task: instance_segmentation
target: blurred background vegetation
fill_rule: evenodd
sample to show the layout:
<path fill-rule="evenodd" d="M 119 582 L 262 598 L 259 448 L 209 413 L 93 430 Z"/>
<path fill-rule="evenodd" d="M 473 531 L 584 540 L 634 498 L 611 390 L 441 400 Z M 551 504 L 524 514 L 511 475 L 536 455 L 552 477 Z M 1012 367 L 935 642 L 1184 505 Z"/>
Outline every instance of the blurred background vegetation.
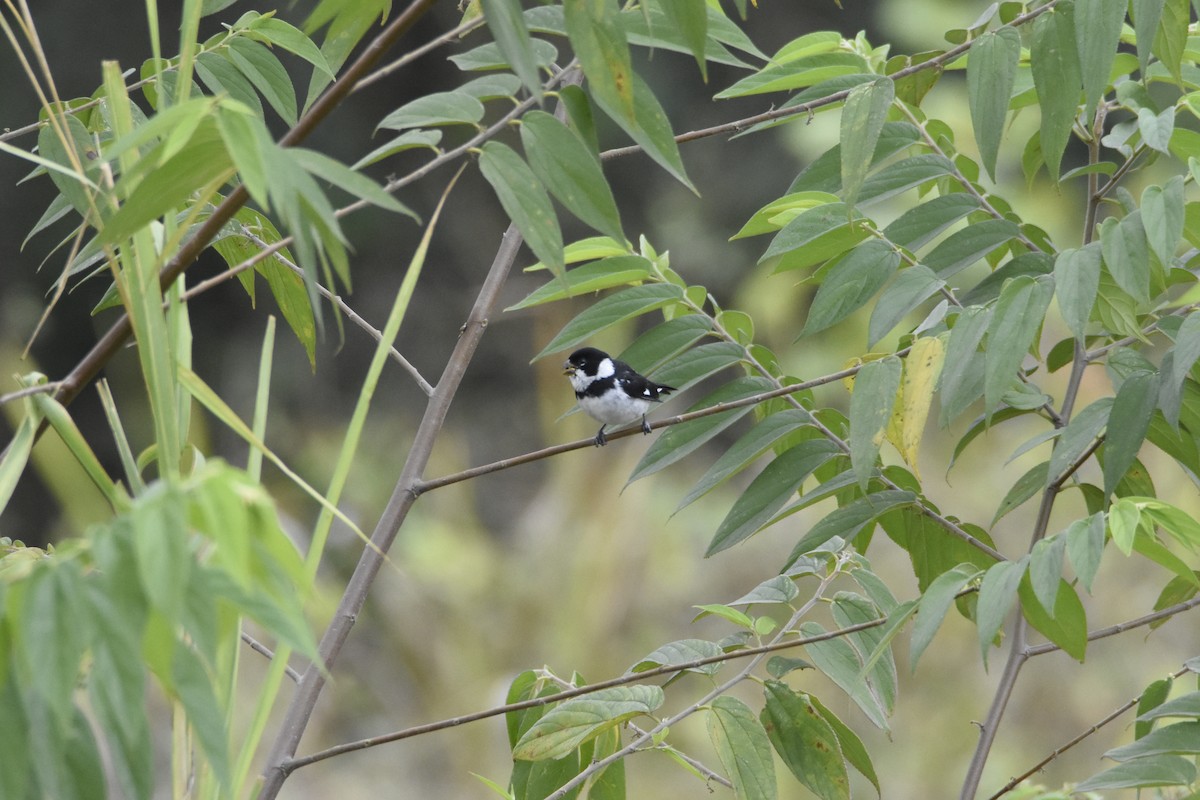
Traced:
<path fill-rule="evenodd" d="M 744 484 L 711 494 L 673 517 L 675 506 L 708 462 L 678 465 L 626 488 L 625 479 L 649 441 L 635 437 L 436 490 L 417 504 L 350 640 L 300 753 L 498 704 L 517 671 L 543 665 L 593 681 L 616 675 L 664 642 L 686 637 L 718 638 L 729 631 L 718 619 L 693 620 L 695 604 L 730 601 L 775 572 L 808 522 L 802 514 L 712 560 L 701 557 L 717 523 Z M 701 200 L 639 156 L 605 164 L 630 235 L 644 235 L 692 283 L 705 283 L 726 306 L 746 310 L 790 372 L 808 379 L 840 368 L 865 338 L 865 317 L 794 347 L 811 289 L 756 265 L 763 241 L 727 241 L 756 209 L 782 192 L 802 168 L 837 140 L 836 113 L 739 139 L 708 138 L 681 148 Z M 594 424 L 581 416 L 559 419 L 573 402 L 557 356 L 529 363 L 561 325 L 591 301 L 584 299 L 493 317 L 436 448 L 427 478 L 591 434 Z M 1000 669 L 982 670 L 971 625 L 952 617 L 915 676 L 903 669 L 894 728 L 921 740 L 889 739 L 873 729 L 843 695 L 811 671 L 798 680 L 865 736 L 888 797 L 947 796 L 956 792 L 977 737 L 969 720 L 983 717 Z M 112 320 L 111 310 L 84 324 L 104 290 L 101 280 L 81 283 L 65 296 L 22 358 L 63 259 L 58 227 L 22 243 L 54 193 L 44 177 L 22 185 L 25 163 L 0 159 L 0 371 L 4 376 L 38 370 L 56 379 L 68 371 Z M 1145 640 L 1160 652 L 1161 675 L 1195 652 L 1196 635 L 1172 622 L 1164 630 L 1097 642 L 1088 653 L 1112 667 L 1085 672 L 1061 652 L 1042 657 L 1035 670 L 1055 679 L 1020 685 L 982 786 L 997 786 L 1132 696 L 1157 675 L 1123 675 L 1129 650 Z M 285 797 L 374 797 L 386 786 L 402 797 L 489 797 L 471 771 L 504 783 L 510 766 L 502 722 L 497 719 L 356 753 L 304 769 L 285 787 Z M 431 380 L 435 381 L 508 222 L 488 186 L 469 170 L 452 195 L 397 347 Z M 278 347 L 268 443 L 312 485 L 323 486 L 373 344 L 349 324 L 343 337 L 330 325 L 312 371 L 301 346 L 285 336 Z M 832 29 L 907 54 L 944 46 L 943 31 L 969 25 L 987 4 L 982 0 L 925 0 L 799 3 L 761 0 L 744 27 L 765 53 L 806 32 Z M 101 58 L 136 70 L 149 53 L 143 3 L 133 0 L 84 5 L 70 0 L 39 0 L 33 9 L 62 97 L 86 96 L 98 86 Z M 234 281 L 193 303 L 196 369 L 239 413 L 249 414 L 262 329 L 274 302 L 261 291 L 257 310 Z M 27 473 L 0 525 L 0 534 L 38 544 L 71 536 L 106 513 L 102 501 L 49 435 L 36 448 L 37 472 Z M 425 398 L 402 371 L 391 369 L 377 400 L 342 509 L 365 528 L 373 525 L 391 490 Z M 1020 421 L 973 445 L 939 486 L 937 473 L 961 431 L 930 429 L 923 450 L 929 499 L 986 525 L 1003 490 L 1033 462 L 1006 463 Z M 351 163 L 375 145 L 371 131 L 383 115 L 418 95 L 454 86 L 461 73 L 444 58 L 474 45 L 473 40 L 426 55 L 417 65 L 360 93 L 315 133 L 310 146 Z M 342 222 L 354 246 L 352 308 L 380 325 L 421 230 L 370 208 Z M 766 100 L 711 101 L 739 73 L 712 64 L 706 86 L 689 56 L 636 50 L 637 68 L 654 86 L 678 133 L 764 111 Z M 1018 118 L 1001 151 L 1001 194 L 1058 242 L 1077 242 L 1081 186 L 1024 185 L 1018 150 L 1038 122 Z M 629 762 L 631 797 L 708 796 L 708 790 L 660 755 L 640 755 Z M 1150 609 L 1163 579 L 1140 580 L 1109 558 L 1097 581 L 1125 581 L 1127 606 L 1088 610 L 1093 629 Z M 37 119 L 37 105 L 10 50 L 0 52 L 0 129 L 19 127 Z M 337 533 L 321 576 L 331 610 L 362 545 L 345 530 Z M 946 75 L 923 105 L 961 131 L 970 131 L 961 75 Z M 1041 777 L 1047 786 L 1091 774 L 1117 730 L 1073 751 Z M 318 509 L 270 468 L 265 479 L 292 531 L 304 535 Z M 198 412 L 193 435 L 203 451 L 243 464 L 245 445 Z M 118 471 L 93 388 L 71 407 L 95 448 Z M 131 352 L 105 371 L 120 404 L 145 402 Z M 398 198 L 427 217 L 451 173 L 447 170 L 413 186 Z M 889 580 L 910 572 L 902 554 L 880 535 L 866 555 Z M 1000 549 L 1024 550 L 1032 509 L 1022 509 L 993 532 Z M 443 2 L 407 39 L 424 40 L 458 24 L 455 6 Z M 1195 487 L 1180 474 L 1177 487 L 1158 485 L 1159 497 L 1195 509 Z M 517 302 L 543 279 L 517 273 L 505 289 L 502 306 Z M 617 353 L 638 333 L 631 325 L 592 344 Z M 210 250 L 188 274 L 193 282 L 224 267 Z M 424 155 L 373 167 L 377 179 L 407 170 Z M 820 403 L 845 406 L 846 394 L 837 384 L 818 392 Z M 298 25 L 312 4 L 296 3 L 279 11 Z M 807 795 L 781 770 L 781 798 Z M 703 726 L 694 721 L 693 753 L 709 753 Z M 151 438 L 127 412 L 133 441 Z M 208 36 L 238 5 L 206 21 Z M 564 219 L 568 241 L 587 234 Z M 677 414 L 702 392 L 667 405 Z M 609 129 L 607 146 L 626 144 Z M 308 74 L 292 62 L 299 87 Z"/>

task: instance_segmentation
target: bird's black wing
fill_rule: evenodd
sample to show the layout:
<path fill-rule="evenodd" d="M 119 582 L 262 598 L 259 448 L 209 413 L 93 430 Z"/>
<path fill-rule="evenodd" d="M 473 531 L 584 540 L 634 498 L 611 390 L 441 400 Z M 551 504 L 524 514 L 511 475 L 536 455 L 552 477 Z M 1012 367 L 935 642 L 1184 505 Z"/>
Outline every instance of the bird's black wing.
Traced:
<path fill-rule="evenodd" d="M 619 384 L 629 396 L 647 399 L 654 401 L 661 401 L 660 395 L 675 391 L 674 387 L 662 385 L 653 382 L 638 373 L 626 364 L 616 361 L 614 365 L 616 370 L 614 376 Z"/>

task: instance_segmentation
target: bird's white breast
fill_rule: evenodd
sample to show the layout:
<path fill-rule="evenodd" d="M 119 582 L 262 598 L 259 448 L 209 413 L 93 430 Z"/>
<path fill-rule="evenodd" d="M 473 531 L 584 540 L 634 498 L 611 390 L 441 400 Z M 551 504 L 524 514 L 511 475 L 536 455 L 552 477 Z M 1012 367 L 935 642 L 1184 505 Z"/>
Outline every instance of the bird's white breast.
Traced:
<path fill-rule="evenodd" d="M 605 424 L 618 424 L 632 421 L 641 418 L 650 409 L 651 401 L 643 399 L 630 397 L 620 390 L 614 389 L 600 396 L 585 396 L 578 398 L 579 406 L 592 417 Z"/>

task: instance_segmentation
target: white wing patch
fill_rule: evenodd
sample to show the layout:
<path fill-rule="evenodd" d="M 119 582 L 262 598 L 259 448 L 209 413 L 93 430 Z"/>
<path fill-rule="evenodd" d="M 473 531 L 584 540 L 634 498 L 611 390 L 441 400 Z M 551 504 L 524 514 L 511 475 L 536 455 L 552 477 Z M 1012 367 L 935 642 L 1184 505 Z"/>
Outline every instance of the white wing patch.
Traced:
<path fill-rule="evenodd" d="M 595 377 L 601 379 L 609 377 L 613 375 L 615 371 L 615 367 L 612 359 L 607 357 L 601 361 L 597 367 L 597 372 Z"/>

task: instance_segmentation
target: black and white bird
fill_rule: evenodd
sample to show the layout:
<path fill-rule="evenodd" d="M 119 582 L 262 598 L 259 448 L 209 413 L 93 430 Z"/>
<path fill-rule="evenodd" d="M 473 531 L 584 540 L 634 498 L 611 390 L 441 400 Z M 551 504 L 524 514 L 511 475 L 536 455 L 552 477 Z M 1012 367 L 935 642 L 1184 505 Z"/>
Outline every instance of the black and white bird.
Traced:
<path fill-rule="evenodd" d="M 586 347 L 575 351 L 564 364 L 564 374 L 570 379 L 580 408 L 602 424 L 594 440 L 596 446 L 606 445 L 605 428 L 609 425 L 628 423 L 641 418 L 641 428 L 644 434 L 652 432 L 645 418 L 652 403 L 661 402 L 661 396 L 675 390 L 674 387 L 656 384 L 638 373 L 627 364 L 612 358 L 597 348 Z"/>

